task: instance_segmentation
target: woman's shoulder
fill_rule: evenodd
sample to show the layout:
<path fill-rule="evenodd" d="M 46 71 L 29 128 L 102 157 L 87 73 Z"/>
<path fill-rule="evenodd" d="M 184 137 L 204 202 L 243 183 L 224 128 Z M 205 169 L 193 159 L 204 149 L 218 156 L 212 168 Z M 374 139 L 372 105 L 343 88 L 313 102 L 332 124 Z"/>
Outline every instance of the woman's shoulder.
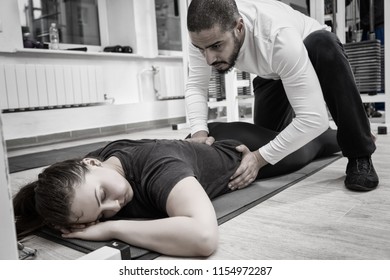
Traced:
<path fill-rule="evenodd" d="M 96 157 L 100 158 L 105 159 L 109 157 L 113 154 L 119 152 L 124 152 L 128 149 L 134 148 L 141 147 L 155 143 L 155 140 L 147 139 L 138 140 L 124 139 L 119 139 L 121 140 L 117 140 L 107 143 L 106 145 L 87 154 L 86 157 Z"/>

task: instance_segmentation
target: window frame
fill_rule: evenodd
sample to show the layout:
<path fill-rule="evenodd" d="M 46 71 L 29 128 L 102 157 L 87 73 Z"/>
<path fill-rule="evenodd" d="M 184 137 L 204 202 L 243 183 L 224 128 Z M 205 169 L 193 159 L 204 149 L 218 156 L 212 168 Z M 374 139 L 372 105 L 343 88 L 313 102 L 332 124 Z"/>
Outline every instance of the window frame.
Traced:
<path fill-rule="evenodd" d="M 83 48 L 87 47 L 88 51 L 95 52 L 102 51 L 103 47 L 108 45 L 108 37 L 109 39 L 108 33 L 107 10 L 106 0 L 97 0 L 98 12 L 99 31 L 100 41 L 100 45 L 75 44 L 63 43 L 60 39 L 59 46 L 60 50 L 64 50 L 72 48 Z M 24 47 L 23 47 L 23 49 L 29 49 Z M 19 13 L 19 17 L 21 16 Z M 20 4 L 19 2 L 18 5 Z"/>

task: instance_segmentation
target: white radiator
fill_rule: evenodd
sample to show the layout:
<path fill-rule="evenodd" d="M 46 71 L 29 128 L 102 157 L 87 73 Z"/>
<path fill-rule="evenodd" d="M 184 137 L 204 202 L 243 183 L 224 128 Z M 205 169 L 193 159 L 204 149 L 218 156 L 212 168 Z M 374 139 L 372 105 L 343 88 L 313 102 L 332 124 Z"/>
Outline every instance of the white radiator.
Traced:
<path fill-rule="evenodd" d="M 102 69 L 100 66 L 78 65 L 51 65 L 17 64 L 0 64 L 0 110 L 14 110 L 37 109 L 56 108 L 95 104 L 104 102 L 104 90 Z"/>

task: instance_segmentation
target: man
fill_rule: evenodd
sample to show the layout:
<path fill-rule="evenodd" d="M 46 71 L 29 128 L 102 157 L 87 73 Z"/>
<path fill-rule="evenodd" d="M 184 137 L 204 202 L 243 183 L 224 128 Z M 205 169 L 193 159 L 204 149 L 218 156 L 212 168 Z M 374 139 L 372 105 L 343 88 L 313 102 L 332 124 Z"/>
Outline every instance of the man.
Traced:
<path fill-rule="evenodd" d="M 267 164 L 274 164 L 324 132 L 329 127 L 327 110 L 327 106 L 338 128 L 338 141 L 344 156 L 348 157 L 345 184 L 348 189 L 360 191 L 368 191 L 376 188 L 379 180 L 371 160 L 371 156 L 376 147 L 370 131 L 370 124 L 367 117 L 347 59 L 342 46 L 334 33 L 330 32 L 328 27 L 294 10 L 284 3 L 272 0 L 228 0 L 192 0 L 188 10 L 187 25 L 191 42 L 189 48 L 189 76 L 186 92 L 186 102 L 192 137 L 196 141 L 202 141 L 211 145 L 213 139 L 208 137 L 207 122 L 207 90 L 212 66 L 222 74 L 234 68 L 258 75 L 253 82 L 255 98 L 254 123 L 280 132 L 277 137 L 256 151 L 250 151 L 244 145 L 236 148 L 244 154 L 241 164 L 233 176 L 229 186 L 233 189 L 245 187 L 253 181 L 260 169 Z"/>

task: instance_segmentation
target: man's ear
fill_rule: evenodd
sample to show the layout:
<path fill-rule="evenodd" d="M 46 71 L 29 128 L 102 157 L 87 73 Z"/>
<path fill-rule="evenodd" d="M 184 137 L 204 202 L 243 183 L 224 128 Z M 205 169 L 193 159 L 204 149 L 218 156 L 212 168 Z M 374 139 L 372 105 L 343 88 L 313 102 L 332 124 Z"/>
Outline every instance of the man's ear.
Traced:
<path fill-rule="evenodd" d="M 242 33 L 244 30 L 244 22 L 242 17 L 241 17 L 237 19 L 236 22 L 236 29 L 238 33 Z"/>
<path fill-rule="evenodd" d="M 102 164 L 103 163 L 99 160 L 94 158 L 85 158 L 81 160 L 83 161 L 82 162 L 87 166 L 101 166 Z"/>

